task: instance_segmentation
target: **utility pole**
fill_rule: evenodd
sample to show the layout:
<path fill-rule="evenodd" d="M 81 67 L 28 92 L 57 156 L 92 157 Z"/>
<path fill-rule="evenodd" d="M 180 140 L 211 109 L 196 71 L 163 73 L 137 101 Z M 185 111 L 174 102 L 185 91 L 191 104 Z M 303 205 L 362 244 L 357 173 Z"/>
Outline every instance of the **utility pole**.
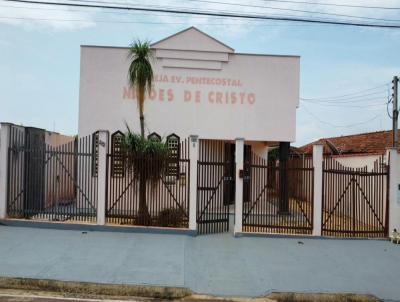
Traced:
<path fill-rule="evenodd" d="M 393 91 L 392 97 L 393 111 L 392 120 L 393 118 L 393 147 L 396 148 L 398 147 L 398 112 L 399 114 L 398 105 L 398 84 L 399 78 L 396 76 L 394 76 L 392 81 L 393 85 L 392 87 Z"/>

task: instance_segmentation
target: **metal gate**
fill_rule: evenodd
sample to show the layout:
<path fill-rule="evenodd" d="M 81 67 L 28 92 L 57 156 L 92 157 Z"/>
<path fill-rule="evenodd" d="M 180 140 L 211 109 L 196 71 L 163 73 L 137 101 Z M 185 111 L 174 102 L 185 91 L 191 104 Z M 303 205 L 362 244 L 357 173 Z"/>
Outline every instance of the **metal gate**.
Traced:
<path fill-rule="evenodd" d="M 388 233 L 388 177 L 388 167 L 381 158 L 375 161 L 372 170 L 369 172 L 367 167 L 359 168 L 351 168 L 343 166 L 333 158 L 324 158 L 323 175 L 322 225 L 322 234 L 327 236 L 346 237 L 385 237 Z"/>
<path fill-rule="evenodd" d="M 29 128 L 24 130 L 17 127 L 10 127 L 10 143 L 8 154 L 7 212 L 10 218 L 23 218 L 56 221 L 75 220 L 96 220 L 97 200 L 97 179 L 92 140 L 92 136 L 74 140 L 62 145 L 52 146 L 45 143 L 44 134 L 38 128 L 31 132 Z"/>
<path fill-rule="evenodd" d="M 170 153 L 167 158 L 163 157 L 137 157 L 123 153 L 122 142 L 124 135 L 120 130 L 111 135 L 111 142 L 109 151 L 107 155 L 107 187 L 106 218 L 107 223 L 131 225 L 184 228 L 188 228 L 189 218 L 190 161 L 189 156 L 189 143 L 187 139 L 181 141 L 174 133 L 166 138 Z M 160 136 L 154 134 L 153 139 L 162 140 Z"/>
<path fill-rule="evenodd" d="M 220 233 L 229 231 L 229 205 L 234 197 L 234 184 L 235 180 L 232 174 L 234 175 L 234 161 L 232 164 L 232 158 L 234 158 L 231 144 L 226 144 L 220 141 L 201 140 L 199 146 L 198 174 L 197 177 L 197 226 L 199 234 Z"/>
<path fill-rule="evenodd" d="M 312 164 L 312 158 L 304 158 L 289 159 L 286 164 L 279 166 L 277 161 L 268 161 L 251 152 L 251 158 L 244 162 L 244 170 L 249 177 L 250 187 L 248 202 L 244 202 L 243 207 L 243 218 L 242 223 L 244 232 L 280 233 L 285 234 L 311 234 L 313 226 L 313 180 L 314 170 Z M 283 173 L 286 177 L 281 177 Z"/>

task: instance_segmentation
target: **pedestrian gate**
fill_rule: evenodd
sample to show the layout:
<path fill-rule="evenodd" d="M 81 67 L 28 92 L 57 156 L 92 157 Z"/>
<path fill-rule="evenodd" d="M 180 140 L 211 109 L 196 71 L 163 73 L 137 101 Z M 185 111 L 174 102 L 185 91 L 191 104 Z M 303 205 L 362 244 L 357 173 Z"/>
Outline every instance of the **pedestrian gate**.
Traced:
<path fill-rule="evenodd" d="M 235 182 L 234 173 L 235 169 L 234 160 L 234 152 L 233 145 L 218 141 L 202 140 L 199 145 L 198 176 L 197 174 L 197 219 L 198 233 L 202 234 L 226 232 L 229 230 L 229 205 L 234 199 L 234 186 Z"/>
<path fill-rule="evenodd" d="M 342 165 L 334 159 L 330 158 L 324 159 L 323 174 L 323 190 L 322 213 L 322 234 L 327 236 L 346 237 L 385 237 L 388 233 L 388 167 L 381 158 L 375 161 L 372 170 L 368 171 L 367 167 L 359 168 L 350 168 Z"/>

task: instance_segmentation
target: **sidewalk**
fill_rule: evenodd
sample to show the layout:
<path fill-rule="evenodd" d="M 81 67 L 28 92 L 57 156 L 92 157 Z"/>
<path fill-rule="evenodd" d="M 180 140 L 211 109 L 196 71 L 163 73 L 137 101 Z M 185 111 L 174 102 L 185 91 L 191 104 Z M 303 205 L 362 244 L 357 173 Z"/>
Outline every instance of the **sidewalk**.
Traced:
<path fill-rule="evenodd" d="M 153 285 L 190 288 L 195 293 L 234 296 L 261 296 L 273 291 L 294 292 L 347 292 L 371 294 L 383 299 L 392 300 L 400 300 L 400 288 L 397 283 L 400 273 L 400 245 L 393 245 L 387 241 L 371 240 L 333 240 L 286 238 L 235 238 L 230 234 L 222 234 L 193 237 L 181 235 L 126 233 L 88 232 L 11 227 L 0 226 L 0 276 L 117 284 Z"/>

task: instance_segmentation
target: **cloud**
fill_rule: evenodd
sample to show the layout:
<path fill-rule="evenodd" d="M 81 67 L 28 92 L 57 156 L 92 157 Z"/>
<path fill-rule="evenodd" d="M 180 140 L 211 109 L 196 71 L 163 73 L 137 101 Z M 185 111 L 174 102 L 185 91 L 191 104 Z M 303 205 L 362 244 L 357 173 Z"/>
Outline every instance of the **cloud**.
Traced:
<path fill-rule="evenodd" d="M 75 30 L 95 26 L 92 15 L 89 13 L 67 8 L 58 8 L 48 5 L 34 5 L 14 3 L 5 5 L 1 4 L 0 23 L 23 27 L 24 28 L 34 30 L 49 29 L 57 31 L 64 30 Z"/>
<path fill-rule="evenodd" d="M 96 20 L 109 21 L 132 21 L 132 15 L 137 20 L 143 22 L 164 23 L 170 27 L 188 25 L 195 25 L 201 27 L 205 27 L 208 31 L 213 30 L 218 31 L 226 36 L 232 37 L 243 36 L 257 28 L 267 25 L 269 35 L 288 29 L 290 23 L 271 21 L 262 21 L 232 18 L 188 15 L 177 15 L 165 13 L 151 13 L 141 12 L 136 14 L 118 11 L 108 11 L 92 9 L 75 8 L 13 3 L 1 4 L 0 23 L 4 23 L 31 29 L 75 30 L 95 26 Z M 344 19 L 339 16 L 332 16 L 321 14 L 313 14 L 299 11 L 308 11 L 334 14 L 353 15 L 375 18 L 398 19 L 397 10 L 387 10 L 354 8 L 335 6 L 295 4 L 291 3 L 255 0 L 236 2 L 229 0 L 215 1 L 211 0 L 195 1 L 184 1 L 179 0 L 162 1 L 158 0 L 145 5 L 134 4 L 138 6 L 170 9 L 199 10 L 207 12 L 227 12 L 245 14 L 254 14 L 274 16 L 289 16 L 306 18 L 310 17 L 328 19 Z M 370 0 L 365 0 L 361 5 L 368 6 L 396 6 L 396 0 L 387 0 L 384 4 Z M 358 0 L 338 0 L 334 3 L 360 5 Z M 382 23 L 383 21 L 353 18 L 353 21 Z M 315 3 L 324 3 L 324 0 L 316 0 Z"/>

